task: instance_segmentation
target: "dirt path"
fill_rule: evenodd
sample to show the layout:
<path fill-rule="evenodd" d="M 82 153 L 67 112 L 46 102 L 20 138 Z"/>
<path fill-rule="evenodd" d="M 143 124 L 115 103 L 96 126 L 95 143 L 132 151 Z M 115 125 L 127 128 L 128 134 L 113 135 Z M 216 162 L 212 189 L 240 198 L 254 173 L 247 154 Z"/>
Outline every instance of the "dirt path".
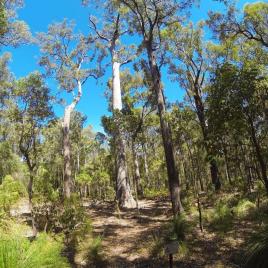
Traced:
<path fill-rule="evenodd" d="M 152 237 L 161 237 L 161 227 L 168 222 L 171 217 L 170 205 L 168 201 L 158 200 L 141 200 L 139 203 L 139 213 L 136 209 L 126 210 L 121 212 L 117 211 L 112 203 L 92 205 L 88 208 L 88 212 L 92 219 L 95 235 L 100 235 L 102 239 L 104 257 L 104 261 L 91 267 L 110 268 L 163 268 L 168 267 L 168 257 L 158 258 L 152 253 L 150 241 L 153 241 Z M 234 229 L 228 232 L 224 235 L 220 235 L 207 228 L 201 233 L 197 223 L 193 223 L 194 225 L 186 238 L 188 252 L 185 257 L 175 258 L 174 267 L 187 268 L 229 268 L 240 267 L 235 264 L 234 256 L 239 254 L 239 248 L 243 241 L 244 235 L 252 230 L 252 226 L 245 224 L 245 228 L 241 228 L 241 222 L 235 224 Z"/>
<path fill-rule="evenodd" d="M 108 203 L 99 205 L 92 205 L 88 211 L 93 221 L 93 225 L 95 234 L 101 235 L 102 239 L 103 251 L 105 255 L 106 265 L 108 267 L 157 267 L 158 264 L 153 264 L 149 258 L 145 248 L 148 236 L 156 231 L 164 223 L 168 221 L 168 216 L 169 204 L 167 201 L 141 200 L 139 203 L 139 211 L 136 209 L 132 209 L 121 211 L 116 210 L 113 204 Z M 103 263 L 100 267 L 104 267 Z"/>

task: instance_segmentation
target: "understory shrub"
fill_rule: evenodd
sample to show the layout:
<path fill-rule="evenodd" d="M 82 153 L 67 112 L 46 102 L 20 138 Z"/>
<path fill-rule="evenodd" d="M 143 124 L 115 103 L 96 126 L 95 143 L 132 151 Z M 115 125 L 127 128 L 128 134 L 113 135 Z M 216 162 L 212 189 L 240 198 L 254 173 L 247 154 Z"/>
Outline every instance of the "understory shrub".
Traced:
<path fill-rule="evenodd" d="M 10 207 L 18 201 L 20 197 L 26 196 L 26 190 L 22 183 L 21 183 L 13 178 L 12 176 L 8 175 L 3 179 L 2 185 L 1 183 L 0 188 L 0 213 L 2 209 L 2 211 L 7 212 L 9 211 Z"/>
<path fill-rule="evenodd" d="M 256 208 L 256 205 L 252 202 L 246 199 L 242 199 L 242 201 L 241 199 L 235 208 L 234 207 L 234 212 L 237 217 L 242 218 L 246 216 L 252 211 Z"/>
<path fill-rule="evenodd" d="M 103 259 L 103 255 L 102 240 L 101 236 L 97 236 L 97 237 L 92 239 L 90 244 L 88 248 L 87 259 L 88 263 L 100 263 Z"/>
<path fill-rule="evenodd" d="M 258 268 L 267 268 L 268 266 L 268 257 L 267 259 L 268 253 L 268 225 L 266 225 L 266 227 L 262 230 L 256 234 L 253 235 L 248 243 L 246 248 L 246 252 L 244 258 L 243 267 L 246 268 L 253 268 L 251 267 Z"/>
<path fill-rule="evenodd" d="M 40 233 L 37 238 L 37 239 L 32 242 L 18 233 L 4 232 L 1 229 L 0 236 L 0 268 L 53 268 L 58 267 L 65 268 L 69 268 L 70 266 L 65 258 L 61 254 L 63 247 L 62 239 L 58 237 L 56 238 L 44 233 Z"/>
<path fill-rule="evenodd" d="M 210 215 L 210 226 L 217 231 L 222 232 L 226 232 L 230 229 L 232 225 L 233 215 L 232 210 L 228 207 L 229 206 L 222 201 L 218 201 L 215 207 L 211 212 Z"/>
<path fill-rule="evenodd" d="M 56 202 L 43 203 L 39 204 L 35 204 L 34 209 L 35 218 L 38 225 L 39 230 L 44 230 L 51 231 L 57 233 L 62 232 L 67 235 L 72 234 L 78 232 L 86 232 L 86 228 L 87 229 L 91 230 L 91 222 L 82 205 L 81 201 L 77 195 L 72 195 L 70 199 L 66 199 L 63 203 L 59 198 Z"/>
<path fill-rule="evenodd" d="M 176 255 L 178 257 L 184 257 L 188 253 L 188 249 L 187 244 L 185 241 L 186 235 L 188 233 L 191 226 L 190 225 L 186 218 L 186 215 L 183 213 L 172 219 L 169 223 L 162 226 L 156 233 L 152 234 L 149 240 L 148 247 L 151 258 L 162 258 L 165 254 L 165 249 L 166 245 L 173 241 L 178 241 L 179 251 Z"/>
<path fill-rule="evenodd" d="M 187 221 L 186 222 L 186 217 L 184 213 L 181 214 L 176 216 L 175 216 L 172 221 L 171 225 L 170 236 L 169 238 L 171 239 L 175 239 L 179 241 L 184 241 L 185 239 L 186 234 L 189 229 L 189 225 Z"/>
<path fill-rule="evenodd" d="M 144 191 L 144 197 L 146 198 L 150 198 L 148 199 L 153 198 L 151 199 L 162 197 L 167 197 L 169 194 L 167 189 L 151 189 L 145 188 Z"/>

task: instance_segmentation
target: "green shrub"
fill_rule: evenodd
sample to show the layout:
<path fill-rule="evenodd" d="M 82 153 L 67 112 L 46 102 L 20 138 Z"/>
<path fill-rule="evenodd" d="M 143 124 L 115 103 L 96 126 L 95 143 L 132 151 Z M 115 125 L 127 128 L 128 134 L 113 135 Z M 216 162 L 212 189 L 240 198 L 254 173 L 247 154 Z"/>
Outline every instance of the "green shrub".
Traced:
<path fill-rule="evenodd" d="M 232 225 L 233 215 L 231 209 L 228 207 L 229 206 L 221 201 L 219 201 L 216 205 L 215 209 L 213 211 L 210 215 L 211 219 L 210 226 L 217 231 L 224 232 L 224 233 L 228 231 L 231 227 Z"/>
<path fill-rule="evenodd" d="M 183 206 L 186 211 L 190 213 L 188 214 L 195 213 L 197 210 L 197 206 L 195 205 L 197 200 L 195 196 L 193 194 L 189 193 L 188 197 L 187 195 L 183 197 Z"/>
<path fill-rule="evenodd" d="M 241 199 L 243 200 L 240 200 L 236 207 L 235 206 L 234 211 L 235 215 L 239 217 L 240 218 L 247 216 L 250 212 L 251 211 L 253 211 L 256 207 L 256 205 L 252 202 L 246 199 Z"/>
<path fill-rule="evenodd" d="M 225 194 L 223 195 L 225 196 L 221 197 L 221 201 L 219 202 L 221 202 L 228 205 L 228 207 L 232 208 L 233 207 L 237 205 L 241 199 L 241 196 L 239 194 L 235 193 L 227 193 L 229 194 Z"/>
<path fill-rule="evenodd" d="M 94 268 L 96 264 L 97 267 L 102 267 L 102 263 L 104 262 L 104 258 L 102 244 L 102 237 L 100 236 L 94 237 L 92 233 L 88 233 L 84 238 L 84 239 L 80 241 L 77 245 L 76 250 L 76 255 L 75 257 L 76 263 L 82 263 L 86 265 L 88 266 L 86 267 L 91 267 L 91 264 Z"/>
<path fill-rule="evenodd" d="M 232 217 L 231 211 L 227 204 L 222 203 L 224 202 L 219 202 L 216 206 L 214 212 L 214 221 L 220 221 L 224 220 L 229 219 Z"/>
<path fill-rule="evenodd" d="M 159 190 L 155 189 L 151 189 L 145 188 L 144 191 L 144 197 L 146 198 L 155 199 L 153 198 L 163 197 L 167 197 L 169 194 L 167 189 L 161 189 Z"/>
<path fill-rule="evenodd" d="M 63 203 L 60 199 L 55 202 L 50 202 L 43 204 L 35 204 L 34 208 L 34 212 L 38 228 L 42 230 L 46 226 L 46 231 L 51 231 L 56 233 L 61 232 L 65 234 L 70 235 L 76 234 L 76 232 L 84 232 L 88 227 L 91 231 L 91 223 L 86 213 L 84 208 L 81 203 L 81 201 L 77 195 L 73 194 L 70 199 L 66 199 Z"/>
<path fill-rule="evenodd" d="M 3 211 L 8 212 L 11 206 L 16 203 L 19 199 L 21 197 L 26 195 L 26 191 L 23 185 L 19 182 L 15 180 L 12 176 L 8 175 L 4 178 L 2 185 L 1 183 L 0 188 L 0 210 L 5 210 Z"/>
<path fill-rule="evenodd" d="M 90 246 L 89 246 L 87 258 L 88 258 L 89 262 L 96 263 L 101 261 L 103 257 L 102 254 L 102 240 L 101 236 L 95 237 L 97 238 L 92 239 Z"/>
<path fill-rule="evenodd" d="M 47 234 L 43 233 L 39 235 L 37 239 L 31 243 L 28 239 L 20 235 L 11 233 L 7 234 L 1 233 L 0 236 L 0 267 L 3 268 L 53 268 L 57 267 L 66 268 L 70 267 L 66 259 L 61 256 L 63 245 L 61 240 L 58 241 L 53 238 Z"/>
<path fill-rule="evenodd" d="M 264 268 L 268 267 L 268 257 L 267 259 L 268 253 L 268 226 L 266 226 L 262 231 L 257 234 L 253 235 L 248 244 L 244 258 L 244 260 L 243 267 L 248 268 L 253 268 L 251 267 L 258 268 Z"/>
<path fill-rule="evenodd" d="M 149 239 L 149 243 L 147 243 L 146 248 L 147 248 L 152 259 L 154 259 L 163 258 L 165 254 L 164 250 L 165 244 L 165 242 L 161 234 L 153 234 Z"/>
<path fill-rule="evenodd" d="M 187 221 L 186 222 L 186 217 L 184 213 L 180 214 L 173 218 L 171 225 L 170 239 L 175 239 L 179 241 L 183 241 L 187 232 L 189 229 L 189 225 Z"/>
<path fill-rule="evenodd" d="M 38 170 L 37 175 L 34 180 L 34 188 L 35 192 L 34 197 L 34 203 L 42 204 L 44 203 L 53 202 L 57 202 L 59 199 L 59 192 L 57 188 L 56 190 L 54 185 L 55 183 L 54 178 L 52 178 L 50 172 L 46 169 L 44 167 L 40 167 Z"/>
<path fill-rule="evenodd" d="M 63 206 L 59 206 L 58 217 L 58 218 L 60 225 L 65 233 L 70 233 L 77 230 L 85 227 L 86 228 L 91 228 L 91 224 L 88 220 L 88 216 L 85 212 L 80 200 L 76 195 L 72 195 L 70 199 L 65 200 Z"/>

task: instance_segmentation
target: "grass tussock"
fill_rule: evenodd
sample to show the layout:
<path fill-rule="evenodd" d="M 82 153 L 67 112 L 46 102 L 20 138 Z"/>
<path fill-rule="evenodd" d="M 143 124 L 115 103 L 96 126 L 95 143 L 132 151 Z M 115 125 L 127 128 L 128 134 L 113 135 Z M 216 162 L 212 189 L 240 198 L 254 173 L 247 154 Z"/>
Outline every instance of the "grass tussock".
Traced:
<path fill-rule="evenodd" d="M 234 206 L 234 211 L 235 215 L 239 218 L 243 218 L 247 216 L 256 209 L 256 205 L 254 203 L 247 199 L 242 199 L 242 201 L 241 199 L 235 208 Z"/>
<path fill-rule="evenodd" d="M 39 234 L 39 235 L 35 241 L 31 242 L 26 238 L 20 235 L 16 234 L 5 234 L 1 232 L 0 237 L 0 268 L 32 268 L 41 267 L 52 268 L 57 267 L 68 268 L 70 267 L 67 261 L 61 254 L 63 247 L 62 239 L 58 238 L 56 239 L 49 235 L 44 233 Z"/>
<path fill-rule="evenodd" d="M 172 219 L 168 224 L 163 225 L 161 229 L 151 235 L 149 241 L 146 246 L 147 246 L 151 258 L 156 259 L 162 259 L 165 255 L 165 249 L 167 245 L 172 241 L 178 241 L 179 247 L 178 253 L 173 257 L 180 259 L 186 256 L 189 251 L 186 241 L 186 236 L 189 231 L 191 227 L 190 223 L 188 222 L 185 214 L 180 214 Z"/>
<path fill-rule="evenodd" d="M 256 234 L 253 235 L 248 243 L 248 244 L 246 248 L 246 252 L 244 258 L 243 267 L 246 268 L 252 268 L 250 267 L 259 268 L 264 268 L 268 267 L 268 257 L 267 259 L 268 253 L 268 226 L 265 227 L 265 228 Z"/>
<path fill-rule="evenodd" d="M 221 233 L 225 233 L 229 231 L 230 230 L 232 226 L 233 216 L 232 210 L 228 207 L 228 205 L 221 201 L 220 201 L 216 204 L 215 208 L 204 211 L 204 219 L 207 224 L 208 222 L 209 227 L 213 229 L 213 230 Z"/>

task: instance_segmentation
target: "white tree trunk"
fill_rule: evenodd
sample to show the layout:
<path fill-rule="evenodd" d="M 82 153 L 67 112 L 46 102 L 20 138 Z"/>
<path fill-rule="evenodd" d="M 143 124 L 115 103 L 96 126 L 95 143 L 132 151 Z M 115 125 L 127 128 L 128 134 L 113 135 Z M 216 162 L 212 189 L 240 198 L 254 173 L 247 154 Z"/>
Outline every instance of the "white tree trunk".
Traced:
<path fill-rule="evenodd" d="M 113 85 L 112 94 L 113 110 L 117 110 L 121 111 L 122 109 L 122 101 L 121 92 L 120 75 L 120 63 L 119 63 L 115 61 L 113 63 Z"/>
<path fill-rule="evenodd" d="M 80 100 L 82 95 L 82 86 L 80 81 L 78 81 L 78 93 L 76 97 L 74 98 L 72 103 L 65 108 L 63 123 L 62 128 L 63 126 L 63 146 L 64 166 L 64 197 L 66 198 L 70 198 L 73 186 L 72 176 L 71 171 L 71 147 L 69 134 L 70 130 L 70 126 L 71 114 L 77 104 Z"/>
<path fill-rule="evenodd" d="M 70 198 L 72 185 L 71 172 L 71 155 L 70 140 L 69 136 L 70 124 L 70 118 L 72 110 L 72 106 L 67 106 L 65 109 L 63 123 L 63 146 L 64 166 L 64 195 L 66 198 Z"/>
<path fill-rule="evenodd" d="M 120 124 L 118 121 L 118 125 L 117 132 L 115 137 L 116 147 L 116 197 L 119 203 L 120 207 L 132 208 L 136 207 L 136 203 L 132 195 L 127 171 L 126 155 L 125 150 L 125 143 L 120 126 Z M 113 77 L 112 100 L 112 106 L 114 112 L 122 110 L 122 98 L 121 94 L 120 73 L 120 63 L 114 60 L 113 61 Z M 115 114 L 116 117 L 116 113 Z"/>

